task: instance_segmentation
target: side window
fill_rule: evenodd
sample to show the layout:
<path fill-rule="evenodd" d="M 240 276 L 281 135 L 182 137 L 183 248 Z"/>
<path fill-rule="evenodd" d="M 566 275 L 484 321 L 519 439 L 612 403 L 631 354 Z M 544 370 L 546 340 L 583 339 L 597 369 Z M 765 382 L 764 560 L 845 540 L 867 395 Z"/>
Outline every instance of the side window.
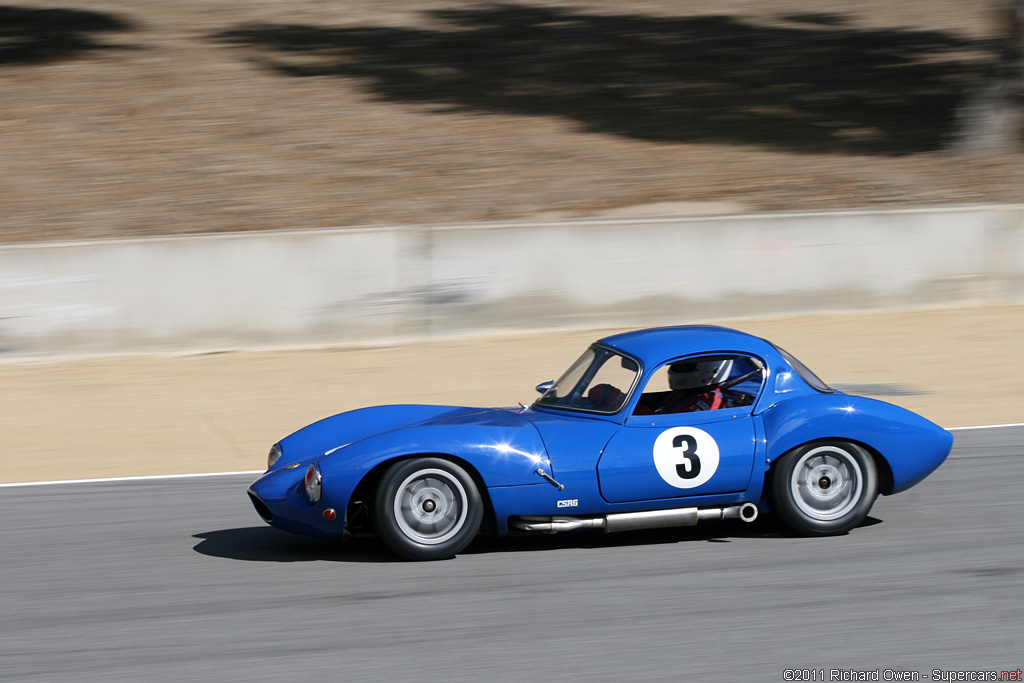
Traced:
<path fill-rule="evenodd" d="M 717 355 L 681 359 L 664 365 L 654 372 L 646 385 L 635 410 L 634 415 L 668 414 L 742 407 L 752 405 L 760 391 L 764 375 L 762 363 L 754 357 Z"/>

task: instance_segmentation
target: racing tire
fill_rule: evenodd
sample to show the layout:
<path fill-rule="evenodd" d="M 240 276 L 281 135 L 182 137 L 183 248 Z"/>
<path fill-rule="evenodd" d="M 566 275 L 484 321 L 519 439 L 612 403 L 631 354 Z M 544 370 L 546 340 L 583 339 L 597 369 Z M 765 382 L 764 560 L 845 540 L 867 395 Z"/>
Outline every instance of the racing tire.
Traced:
<path fill-rule="evenodd" d="M 374 504 L 376 531 L 385 545 L 401 557 L 411 560 L 437 560 L 450 558 L 463 550 L 478 533 L 483 518 L 483 507 L 479 491 L 473 479 L 462 467 L 445 459 L 430 457 L 399 461 L 388 469 L 379 484 Z"/>
<path fill-rule="evenodd" d="M 785 525 L 799 534 L 809 536 L 824 536 L 844 534 L 861 524 L 868 514 L 878 494 L 878 473 L 873 457 L 861 447 L 845 441 L 819 441 L 798 447 L 784 454 L 776 464 L 771 487 L 773 507 Z"/>

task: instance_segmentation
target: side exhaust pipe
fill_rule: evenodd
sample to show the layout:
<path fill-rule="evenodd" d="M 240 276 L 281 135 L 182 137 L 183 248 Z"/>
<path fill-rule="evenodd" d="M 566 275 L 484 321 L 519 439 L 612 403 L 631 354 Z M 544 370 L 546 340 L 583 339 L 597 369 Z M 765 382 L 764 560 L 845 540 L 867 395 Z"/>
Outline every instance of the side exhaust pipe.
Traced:
<path fill-rule="evenodd" d="M 696 525 L 699 521 L 729 519 L 739 519 L 745 522 L 752 522 L 758 518 L 758 508 L 753 503 L 748 502 L 739 505 L 716 508 L 699 509 L 694 507 L 676 509 L 613 514 L 590 518 L 558 517 L 519 517 L 513 525 L 520 530 L 553 533 L 583 529 L 602 529 L 607 533 L 645 529 L 690 526 Z"/>

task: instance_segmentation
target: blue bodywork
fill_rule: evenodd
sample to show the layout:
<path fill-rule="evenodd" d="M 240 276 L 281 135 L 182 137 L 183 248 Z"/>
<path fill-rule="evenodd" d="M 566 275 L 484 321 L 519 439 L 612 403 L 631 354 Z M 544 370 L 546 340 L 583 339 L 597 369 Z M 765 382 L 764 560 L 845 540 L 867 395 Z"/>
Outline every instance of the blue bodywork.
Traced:
<path fill-rule="evenodd" d="M 877 461 L 881 494 L 898 493 L 922 480 L 945 460 L 954 441 L 947 431 L 908 410 L 877 400 L 845 394 L 818 384 L 770 342 L 741 332 L 713 326 L 675 326 L 637 331 L 603 338 L 594 347 L 616 352 L 637 363 L 637 379 L 620 409 L 610 413 L 588 412 L 535 404 L 528 408 L 473 408 L 446 406 L 396 405 L 361 409 L 329 417 L 297 431 L 279 442 L 282 457 L 248 489 L 256 508 L 271 525 L 293 532 L 341 538 L 367 504 L 383 471 L 396 460 L 435 454 L 461 464 L 476 480 L 487 509 L 485 530 L 501 535 L 519 533 L 508 524 L 514 516 L 593 515 L 647 510 L 754 503 L 766 512 L 765 489 L 774 461 L 795 447 L 821 439 L 839 439 L 863 445 Z M 749 405 L 709 411 L 654 415 L 634 414 L 646 384 L 656 370 L 671 362 L 710 354 L 742 356 L 757 360 L 762 372 L 756 396 Z M 684 426 L 712 435 L 721 455 L 709 481 L 693 488 L 676 488 L 659 475 L 651 451 L 659 434 Z M 322 498 L 312 505 L 306 496 L 303 479 L 309 464 L 317 462 L 322 476 Z M 539 474 L 538 469 L 565 487 L 561 490 Z M 325 509 L 337 510 L 336 519 L 325 520 Z"/>

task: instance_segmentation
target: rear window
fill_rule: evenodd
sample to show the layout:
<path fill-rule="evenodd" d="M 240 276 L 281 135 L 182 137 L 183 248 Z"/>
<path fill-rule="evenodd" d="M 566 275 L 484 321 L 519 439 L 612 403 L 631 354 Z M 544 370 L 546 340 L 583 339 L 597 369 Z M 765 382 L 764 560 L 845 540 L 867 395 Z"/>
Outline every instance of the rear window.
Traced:
<path fill-rule="evenodd" d="M 783 349 L 776 346 L 775 348 L 792 367 L 805 382 L 815 389 L 821 392 L 833 393 L 833 390 L 827 385 L 805 365 L 792 355 Z"/>

